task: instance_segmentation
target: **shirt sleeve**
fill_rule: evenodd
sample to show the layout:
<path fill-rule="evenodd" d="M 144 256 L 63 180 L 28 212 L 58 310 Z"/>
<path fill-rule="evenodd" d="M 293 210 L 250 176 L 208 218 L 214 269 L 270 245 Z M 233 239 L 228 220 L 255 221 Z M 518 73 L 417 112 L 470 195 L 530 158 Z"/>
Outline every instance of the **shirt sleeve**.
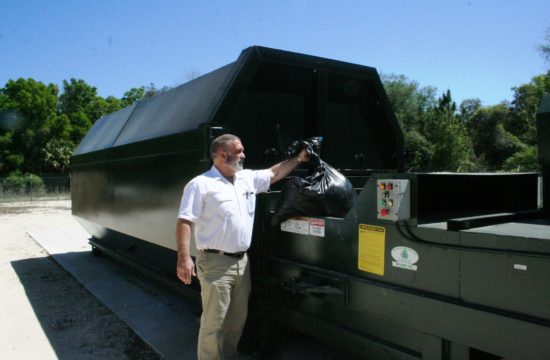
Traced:
<path fill-rule="evenodd" d="M 203 206 L 203 200 L 199 185 L 197 181 L 192 180 L 185 186 L 182 197 L 178 214 L 178 218 L 188 220 L 194 222 L 200 217 Z"/>
<path fill-rule="evenodd" d="M 266 192 L 269 190 L 271 182 L 271 172 L 268 168 L 264 170 L 258 170 L 253 172 L 253 178 L 254 186 L 256 190 L 257 193 L 261 193 Z"/>

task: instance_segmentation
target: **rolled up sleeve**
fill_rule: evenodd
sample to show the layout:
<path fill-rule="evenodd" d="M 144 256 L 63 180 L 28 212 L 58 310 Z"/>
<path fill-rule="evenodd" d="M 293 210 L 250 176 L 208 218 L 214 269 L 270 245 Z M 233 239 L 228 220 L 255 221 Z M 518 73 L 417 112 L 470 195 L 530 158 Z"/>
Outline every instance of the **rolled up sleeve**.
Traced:
<path fill-rule="evenodd" d="M 178 218 L 183 219 L 194 222 L 200 217 L 203 207 L 203 197 L 198 182 L 192 181 L 185 186 L 182 197 L 178 214 Z"/>

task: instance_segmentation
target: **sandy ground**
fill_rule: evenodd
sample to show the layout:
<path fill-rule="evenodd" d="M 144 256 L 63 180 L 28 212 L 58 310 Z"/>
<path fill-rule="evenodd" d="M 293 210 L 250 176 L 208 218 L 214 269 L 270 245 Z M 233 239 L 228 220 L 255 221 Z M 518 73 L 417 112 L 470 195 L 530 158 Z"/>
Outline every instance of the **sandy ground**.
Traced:
<path fill-rule="evenodd" d="M 70 211 L 70 201 L 66 200 L 39 202 L 0 203 L 0 346 L 2 359 L 158 359 L 157 355 L 144 343 L 115 315 L 102 304 L 77 281 L 55 262 L 47 254 L 27 233 L 68 226 L 79 226 L 72 217 Z"/>

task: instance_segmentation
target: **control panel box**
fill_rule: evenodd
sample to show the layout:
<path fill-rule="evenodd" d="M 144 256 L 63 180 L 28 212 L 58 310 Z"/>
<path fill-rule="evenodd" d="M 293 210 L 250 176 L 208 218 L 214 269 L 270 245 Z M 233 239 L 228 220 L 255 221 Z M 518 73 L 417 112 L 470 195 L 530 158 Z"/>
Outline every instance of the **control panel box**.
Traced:
<path fill-rule="evenodd" d="M 395 221 L 402 220 L 408 220 L 410 217 L 410 181 L 407 179 L 379 179 L 377 182 L 377 218 L 381 220 Z"/>

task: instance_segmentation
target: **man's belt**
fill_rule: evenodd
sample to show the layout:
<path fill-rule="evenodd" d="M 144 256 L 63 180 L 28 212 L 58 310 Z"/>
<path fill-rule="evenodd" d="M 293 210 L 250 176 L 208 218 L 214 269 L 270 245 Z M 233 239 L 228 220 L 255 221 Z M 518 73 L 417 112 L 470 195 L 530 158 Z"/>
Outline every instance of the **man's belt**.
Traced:
<path fill-rule="evenodd" d="M 214 253 L 226 256 L 238 258 L 242 258 L 245 254 L 247 252 L 237 252 L 233 253 L 225 252 L 220 250 L 212 249 L 204 249 L 199 251 L 209 253 Z"/>

